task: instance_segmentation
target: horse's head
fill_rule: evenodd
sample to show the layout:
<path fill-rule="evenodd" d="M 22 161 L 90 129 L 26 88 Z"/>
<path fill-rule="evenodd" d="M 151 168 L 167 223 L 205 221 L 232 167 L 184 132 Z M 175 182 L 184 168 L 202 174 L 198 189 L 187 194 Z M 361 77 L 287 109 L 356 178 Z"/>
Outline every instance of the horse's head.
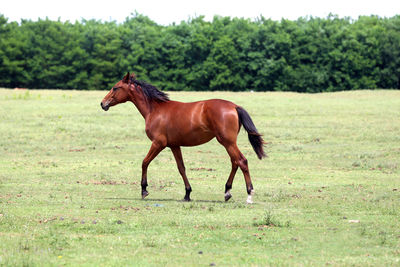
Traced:
<path fill-rule="evenodd" d="M 130 75 L 129 72 L 128 72 L 123 79 L 116 83 L 111 89 L 101 102 L 101 106 L 103 110 L 107 111 L 110 107 L 128 101 L 130 96 L 130 92 L 131 80 L 135 80 L 135 76 L 134 74 Z"/>

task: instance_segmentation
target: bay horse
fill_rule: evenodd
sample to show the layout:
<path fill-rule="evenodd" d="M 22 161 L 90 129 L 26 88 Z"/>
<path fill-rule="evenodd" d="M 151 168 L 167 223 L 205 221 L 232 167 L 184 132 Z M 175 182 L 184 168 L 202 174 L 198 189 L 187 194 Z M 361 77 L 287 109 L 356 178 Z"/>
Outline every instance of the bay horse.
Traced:
<path fill-rule="evenodd" d="M 101 107 L 105 112 L 112 106 L 129 101 L 134 104 L 145 120 L 145 132 L 152 143 L 149 151 L 142 163 L 141 194 L 143 199 L 149 194 L 147 190 L 147 170 L 150 163 L 164 148 L 168 147 L 172 150 L 179 172 L 183 179 L 186 192 L 183 200 L 190 201 L 190 194 L 192 190 L 186 174 L 180 146 L 196 146 L 206 143 L 215 137 L 220 144 L 224 146 L 231 159 L 232 168 L 225 186 L 225 201 L 229 200 L 232 196 L 230 192 L 234 177 L 239 166 L 243 173 L 248 194 L 247 203 L 252 203 L 253 187 L 250 176 L 247 160 L 238 148 L 236 141 L 241 125 L 248 133 L 249 140 L 259 159 L 266 156 L 263 149 L 264 142 L 246 110 L 231 102 L 219 99 L 214 99 L 188 103 L 184 103 L 170 100 L 167 94 L 159 90 L 155 87 L 143 81 L 136 80 L 135 75 L 128 72 L 123 79 L 116 83 L 101 102 Z"/>

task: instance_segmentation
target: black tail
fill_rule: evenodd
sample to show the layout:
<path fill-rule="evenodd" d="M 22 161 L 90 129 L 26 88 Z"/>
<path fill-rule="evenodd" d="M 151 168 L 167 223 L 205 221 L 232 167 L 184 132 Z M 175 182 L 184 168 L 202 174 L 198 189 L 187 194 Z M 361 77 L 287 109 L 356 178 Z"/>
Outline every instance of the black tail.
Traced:
<path fill-rule="evenodd" d="M 245 129 L 248 133 L 248 137 L 251 144 L 253 148 L 259 159 L 261 159 L 266 156 L 263 149 L 264 140 L 262 139 L 262 135 L 258 132 L 250 116 L 247 112 L 246 110 L 241 107 L 236 107 L 238 114 L 239 119 L 239 123 L 243 125 Z"/>

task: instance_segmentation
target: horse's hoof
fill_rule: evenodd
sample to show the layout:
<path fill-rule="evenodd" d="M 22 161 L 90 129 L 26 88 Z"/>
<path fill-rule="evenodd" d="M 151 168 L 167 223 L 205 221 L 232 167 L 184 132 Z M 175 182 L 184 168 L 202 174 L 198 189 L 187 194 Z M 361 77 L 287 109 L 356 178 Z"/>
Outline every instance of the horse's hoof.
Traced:
<path fill-rule="evenodd" d="M 188 202 L 192 201 L 191 200 L 189 197 L 184 197 L 183 201 Z"/>
<path fill-rule="evenodd" d="M 142 191 L 142 199 L 143 199 L 149 195 L 150 194 L 146 191 Z"/>
<path fill-rule="evenodd" d="M 232 196 L 230 192 L 226 192 L 228 193 L 225 193 L 225 201 L 228 201 Z"/>
<path fill-rule="evenodd" d="M 250 194 L 248 196 L 247 201 L 246 199 L 247 204 L 253 204 L 252 196 L 254 195 L 254 190 L 251 190 Z"/>

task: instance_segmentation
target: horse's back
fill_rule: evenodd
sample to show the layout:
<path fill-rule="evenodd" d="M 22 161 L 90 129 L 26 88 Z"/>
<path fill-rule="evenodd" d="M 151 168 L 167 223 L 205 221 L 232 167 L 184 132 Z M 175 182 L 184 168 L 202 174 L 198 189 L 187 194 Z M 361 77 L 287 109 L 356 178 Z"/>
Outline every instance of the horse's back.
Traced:
<path fill-rule="evenodd" d="M 220 99 L 211 99 L 189 103 L 181 103 L 189 108 L 186 109 L 192 120 L 195 119 L 195 124 L 201 124 L 203 128 L 206 126 L 207 130 L 212 131 L 215 133 L 224 129 L 221 128 L 230 128 L 239 129 L 234 125 L 238 125 L 238 116 L 236 108 L 238 106 L 232 102 L 226 100 Z"/>

